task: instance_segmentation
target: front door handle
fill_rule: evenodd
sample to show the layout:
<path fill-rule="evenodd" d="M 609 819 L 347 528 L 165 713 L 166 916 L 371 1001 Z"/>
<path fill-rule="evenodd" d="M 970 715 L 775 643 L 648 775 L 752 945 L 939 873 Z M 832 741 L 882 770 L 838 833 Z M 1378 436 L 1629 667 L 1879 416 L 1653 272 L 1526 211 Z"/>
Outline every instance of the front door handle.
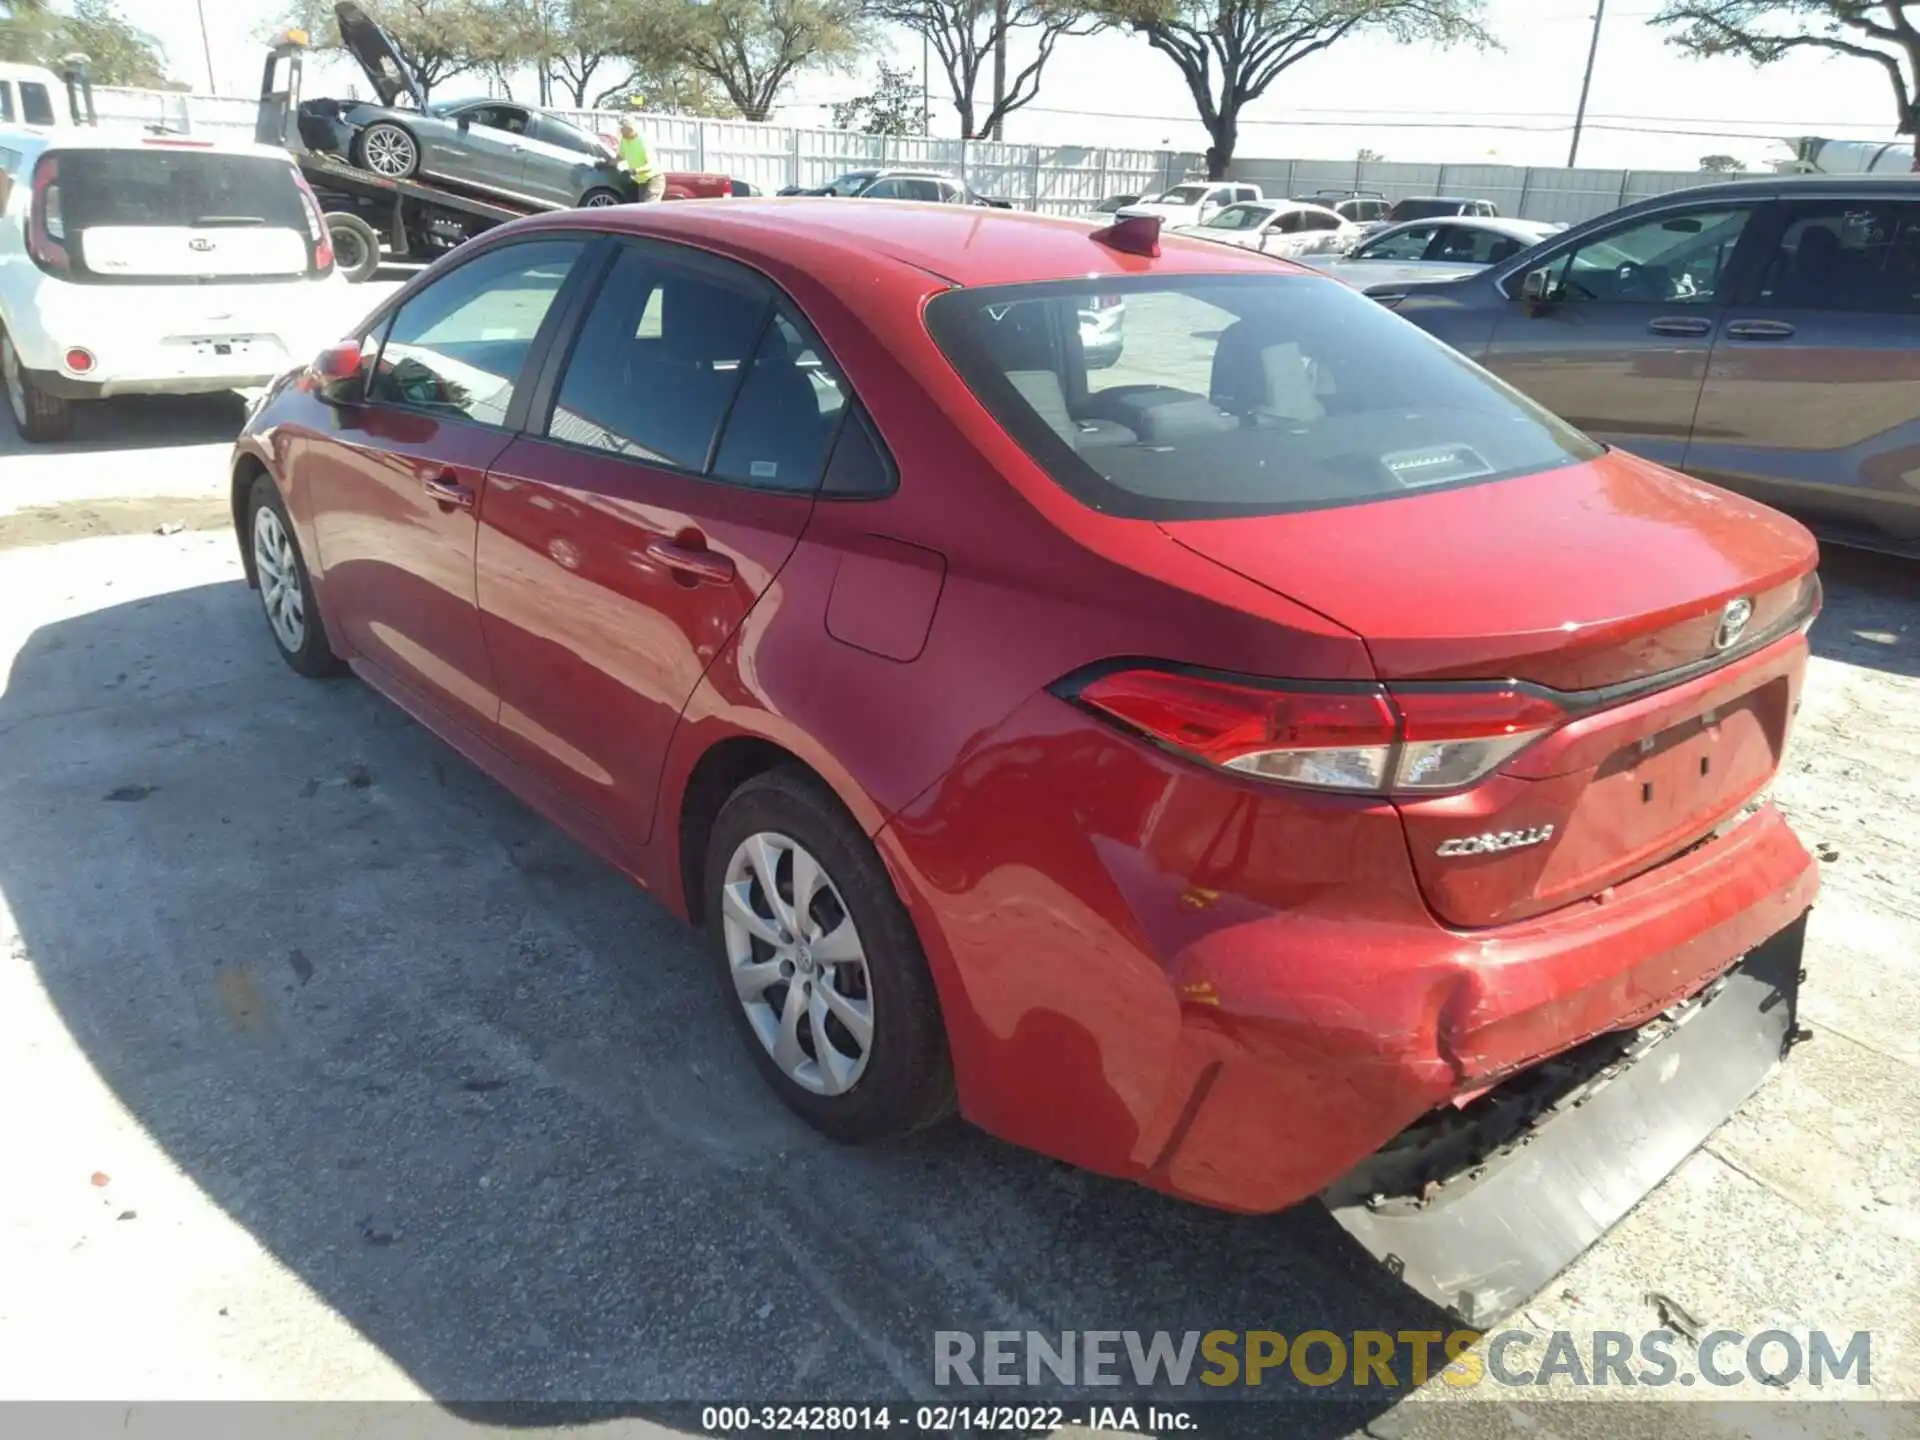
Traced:
<path fill-rule="evenodd" d="M 731 559 L 706 549 L 664 539 L 655 539 L 646 546 L 645 553 L 648 558 L 678 575 L 685 576 L 699 583 L 722 585 L 730 584 L 735 578 L 735 566 Z"/>
<path fill-rule="evenodd" d="M 1710 321 L 1697 317 L 1661 317 L 1650 321 L 1648 328 L 1651 332 L 1659 335 L 1697 337 L 1709 334 L 1712 327 Z"/>
<path fill-rule="evenodd" d="M 476 495 L 472 488 L 458 482 L 448 475 L 427 478 L 423 482 L 423 488 L 429 497 L 444 509 L 453 508 L 471 510 L 475 507 Z"/>
<path fill-rule="evenodd" d="M 1734 321 L 1726 327 L 1726 333 L 1732 337 L 1755 340 L 1768 340 L 1791 338 L 1795 333 L 1795 326 L 1786 322 L 1765 320 Z"/>

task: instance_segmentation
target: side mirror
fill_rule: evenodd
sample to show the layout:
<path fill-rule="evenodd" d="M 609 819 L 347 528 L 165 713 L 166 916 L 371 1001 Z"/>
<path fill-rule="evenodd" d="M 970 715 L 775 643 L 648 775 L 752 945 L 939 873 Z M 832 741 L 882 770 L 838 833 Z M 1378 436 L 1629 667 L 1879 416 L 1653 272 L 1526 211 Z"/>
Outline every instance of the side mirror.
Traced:
<path fill-rule="evenodd" d="M 1530 314 L 1536 314 L 1548 307 L 1552 302 L 1554 294 L 1549 271 L 1543 268 L 1528 272 L 1522 281 L 1521 298 Z"/>
<path fill-rule="evenodd" d="M 361 377 L 364 361 L 364 353 L 358 340 L 348 340 L 326 348 L 308 366 L 308 387 L 319 397 L 331 403 L 345 403 L 357 397 L 350 393 L 354 384 Z"/>
<path fill-rule="evenodd" d="M 456 123 L 458 130 L 464 133 L 470 129 L 472 122 L 472 118 L 468 115 L 463 113 L 456 117 Z"/>

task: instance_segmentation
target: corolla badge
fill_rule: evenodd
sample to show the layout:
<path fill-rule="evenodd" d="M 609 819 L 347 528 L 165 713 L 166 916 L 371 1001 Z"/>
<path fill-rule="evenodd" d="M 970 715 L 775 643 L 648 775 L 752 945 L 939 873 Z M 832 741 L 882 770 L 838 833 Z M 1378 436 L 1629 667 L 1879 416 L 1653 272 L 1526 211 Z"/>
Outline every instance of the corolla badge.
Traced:
<path fill-rule="evenodd" d="M 1737 597 L 1724 607 L 1713 641 L 1714 652 L 1724 652 L 1737 643 L 1752 616 L 1753 604 L 1749 597 Z"/>
<path fill-rule="evenodd" d="M 191 250 L 202 253 L 210 252 L 216 248 L 213 240 L 202 237 L 195 237 L 188 242 Z"/>
<path fill-rule="evenodd" d="M 1543 844 L 1553 836 L 1555 828 L 1551 823 L 1527 829 L 1484 833 L 1477 835 L 1450 839 L 1441 843 L 1435 852 L 1438 857 L 1444 858 L 1499 853 Z"/>

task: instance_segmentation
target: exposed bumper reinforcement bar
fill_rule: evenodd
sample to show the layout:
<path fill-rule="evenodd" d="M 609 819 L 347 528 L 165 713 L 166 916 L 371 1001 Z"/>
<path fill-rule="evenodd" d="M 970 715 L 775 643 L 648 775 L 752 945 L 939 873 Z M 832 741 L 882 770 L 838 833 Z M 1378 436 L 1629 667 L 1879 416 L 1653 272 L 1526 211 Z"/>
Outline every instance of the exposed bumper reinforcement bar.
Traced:
<path fill-rule="evenodd" d="M 1466 1106 L 1431 1114 L 1322 1194 L 1339 1223 L 1410 1287 L 1472 1326 L 1485 1328 L 1521 1305 L 1601 1237 L 1706 1139 L 1765 1080 L 1797 1037 L 1797 1006 L 1806 918 L 1803 914 L 1706 989 L 1635 1031 L 1604 1036 L 1509 1080 Z"/>

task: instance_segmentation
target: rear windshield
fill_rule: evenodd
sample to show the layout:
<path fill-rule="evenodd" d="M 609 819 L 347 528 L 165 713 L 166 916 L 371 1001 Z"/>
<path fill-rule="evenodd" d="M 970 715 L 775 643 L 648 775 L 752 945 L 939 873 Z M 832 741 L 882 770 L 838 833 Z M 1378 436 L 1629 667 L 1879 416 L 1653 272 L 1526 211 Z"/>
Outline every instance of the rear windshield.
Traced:
<path fill-rule="evenodd" d="M 1396 222 L 1401 221 L 1459 215 L 1462 211 L 1462 203 L 1456 200 L 1427 198 L 1402 200 L 1392 205 L 1388 213 L 1390 218 Z"/>
<path fill-rule="evenodd" d="M 1175 205 L 1188 205 L 1199 204 L 1209 195 L 1211 187 L 1200 185 L 1183 185 L 1169 189 L 1157 197 L 1156 203 Z"/>
<path fill-rule="evenodd" d="M 1296 275 L 1146 277 L 953 290 L 930 301 L 926 318 L 936 341 L 987 408 L 1061 486 L 1093 509 L 1134 518 L 1161 520 L 1268 514 L 1366 501 L 1538 472 L 1595 457 L 1600 447 L 1383 307 L 1335 281 Z"/>
<path fill-rule="evenodd" d="M 269 157 L 155 148 L 136 150 L 73 150 L 58 152 L 60 222 L 69 234 L 97 227 L 125 228 L 259 226 L 308 232 L 308 219 L 292 165 Z"/>

